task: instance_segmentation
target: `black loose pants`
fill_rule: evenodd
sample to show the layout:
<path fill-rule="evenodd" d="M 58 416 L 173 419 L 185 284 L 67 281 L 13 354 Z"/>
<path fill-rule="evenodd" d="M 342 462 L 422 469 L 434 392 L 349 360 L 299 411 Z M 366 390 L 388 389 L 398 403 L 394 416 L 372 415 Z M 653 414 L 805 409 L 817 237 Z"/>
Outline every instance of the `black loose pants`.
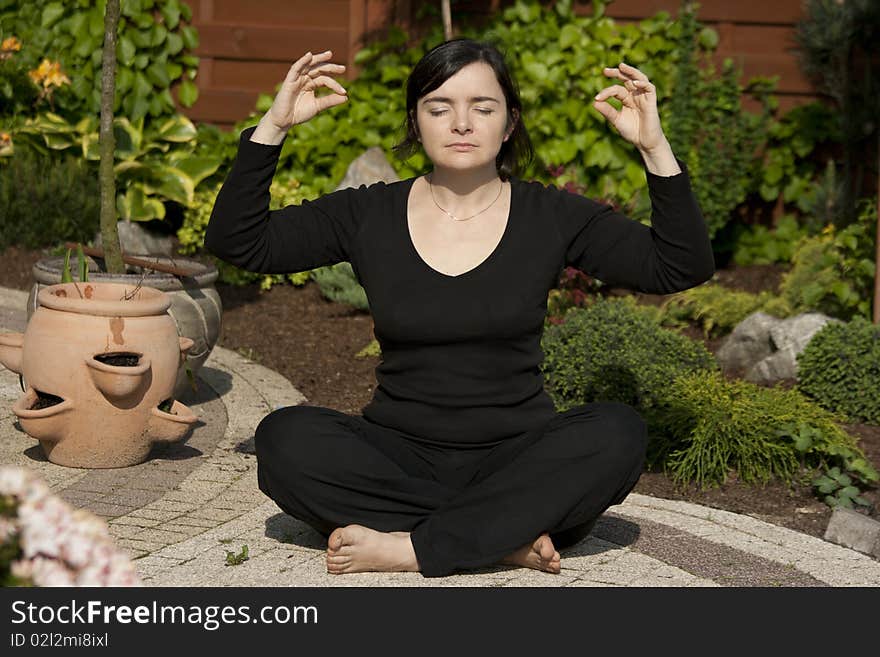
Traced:
<path fill-rule="evenodd" d="M 302 520 L 326 537 L 336 528 L 355 523 L 383 532 L 408 530 L 422 574 L 427 577 L 448 575 L 457 570 L 490 566 L 546 531 L 558 549 L 572 545 L 587 535 L 594 522 L 609 506 L 622 502 L 635 485 L 643 468 L 647 438 L 645 423 L 631 406 L 614 402 L 589 403 L 558 414 L 539 429 L 517 435 L 494 446 L 438 447 L 358 417 L 321 407 L 293 406 L 276 410 L 262 420 L 255 434 L 260 489 L 288 514 Z"/>

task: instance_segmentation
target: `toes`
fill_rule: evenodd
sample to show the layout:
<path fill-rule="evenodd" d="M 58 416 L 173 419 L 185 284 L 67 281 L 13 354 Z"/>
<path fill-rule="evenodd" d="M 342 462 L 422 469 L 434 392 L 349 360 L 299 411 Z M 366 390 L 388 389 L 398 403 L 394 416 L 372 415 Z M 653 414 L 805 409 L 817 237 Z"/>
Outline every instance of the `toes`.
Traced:
<path fill-rule="evenodd" d="M 343 528 L 336 528 L 330 535 L 328 539 L 328 550 L 338 550 L 342 546 L 343 542 Z"/>

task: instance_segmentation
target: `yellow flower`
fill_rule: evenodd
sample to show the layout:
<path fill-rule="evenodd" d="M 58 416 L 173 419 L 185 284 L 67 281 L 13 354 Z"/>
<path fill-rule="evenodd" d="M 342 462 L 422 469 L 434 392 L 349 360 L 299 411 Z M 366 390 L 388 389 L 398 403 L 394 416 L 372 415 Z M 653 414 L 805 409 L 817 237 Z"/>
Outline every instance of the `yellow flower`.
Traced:
<path fill-rule="evenodd" d="M 13 146 L 12 139 L 10 134 L 5 132 L 0 132 L 0 157 L 10 156 L 13 152 Z"/>
<path fill-rule="evenodd" d="M 61 70 L 61 66 L 60 62 L 52 62 L 48 59 L 44 59 L 37 69 L 29 72 L 29 75 L 36 85 L 41 85 L 44 89 L 48 89 L 52 87 L 59 87 L 65 84 L 70 84 L 70 80 Z"/>
<path fill-rule="evenodd" d="M 16 37 L 12 36 L 7 38 L 0 43 L 0 52 L 6 52 L 21 51 L 21 43 Z"/>

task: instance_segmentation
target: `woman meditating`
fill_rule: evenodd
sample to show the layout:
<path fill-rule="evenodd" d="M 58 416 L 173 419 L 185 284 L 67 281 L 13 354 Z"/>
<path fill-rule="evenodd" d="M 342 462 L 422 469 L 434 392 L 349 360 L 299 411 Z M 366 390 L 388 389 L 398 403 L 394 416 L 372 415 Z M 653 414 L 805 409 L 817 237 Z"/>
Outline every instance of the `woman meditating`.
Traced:
<path fill-rule="evenodd" d="M 460 38 L 436 46 L 413 68 L 407 83 L 405 139 L 394 149 L 405 156 L 420 147 L 433 165 L 428 173 L 398 182 L 346 189 L 276 211 L 269 211 L 269 190 L 283 141 L 291 128 L 347 100 L 345 89 L 332 78 L 345 68 L 331 62 L 332 52 L 307 53 L 292 65 L 272 106 L 256 127 L 242 131 L 237 157 L 218 196 L 206 234 L 205 247 L 224 260 L 253 272 L 290 274 L 348 260 L 367 294 L 382 359 L 376 369 L 377 389 L 360 417 L 317 406 L 286 407 L 266 415 L 255 432 L 259 487 L 287 513 L 307 523 L 327 538 L 327 572 L 418 571 L 428 578 L 501 563 L 560 573 L 560 549 L 582 540 L 605 509 L 624 500 L 641 475 L 647 439 L 645 423 L 631 406 L 614 402 L 587 403 L 560 414 L 543 388 L 541 338 L 548 294 L 566 266 L 574 266 L 608 284 L 661 295 L 680 291 L 707 281 L 715 271 L 709 237 L 688 180 L 661 129 L 654 86 L 640 70 L 625 64 L 603 70 L 616 83 L 600 91 L 592 105 L 643 157 L 652 205 L 650 228 L 590 199 L 515 176 L 532 156 L 517 90 L 503 57 L 493 45 Z M 613 96 L 623 104 L 619 111 L 606 101 Z"/>

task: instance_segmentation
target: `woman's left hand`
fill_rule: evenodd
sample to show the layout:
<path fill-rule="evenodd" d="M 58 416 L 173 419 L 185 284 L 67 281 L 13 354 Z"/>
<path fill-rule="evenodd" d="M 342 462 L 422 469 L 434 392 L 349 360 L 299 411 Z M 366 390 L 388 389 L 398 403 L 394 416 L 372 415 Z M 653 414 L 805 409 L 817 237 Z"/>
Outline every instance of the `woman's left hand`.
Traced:
<path fill-rule="evenodd" d="M 593 106 L 606 118 L 622 137 L 633 144 L 643 152 L 650 152 L 666 144 L 658 113 L 656 90 L 645 74 L 628 64 L 621 63 L 619 67 L 606 67 L 603 71 L 606 77 L 622 80 L 623 84 L 616 84 L 605 88 L 597 94 Z M 618 99 L 623 105 L 619 111 L 606 101 L 611 97 Z"/>

